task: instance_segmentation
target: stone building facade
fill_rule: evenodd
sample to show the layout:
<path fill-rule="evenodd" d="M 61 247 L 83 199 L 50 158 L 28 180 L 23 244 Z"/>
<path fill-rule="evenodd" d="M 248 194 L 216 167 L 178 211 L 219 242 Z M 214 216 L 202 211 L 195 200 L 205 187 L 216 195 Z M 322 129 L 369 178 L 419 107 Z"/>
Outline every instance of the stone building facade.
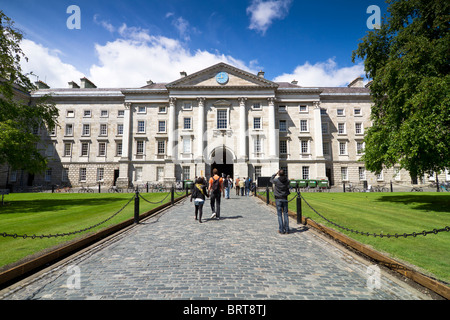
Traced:
<path fill-rule="evenodd" d="M 331 185 L 340 185 L 344 182 L 359 184 L 366 180 L 371 185 L 387 183 L 391 180 L 405 185 L 412 182 L 408 172 L 394 167 L 376 175 L 366 171 L 360 159 L 364 151 L 364 133 L 370 125 L 371 98 L 369 89 L 364 86 L 361 78 L 357 78 L 346 87 L 303 87 L 294 82 L 273 82 L 264 78 L 264 73 L 252 74 L 224 63 L 220 63 L 190 75 L 182 72 L 180 78 L 170 83 L 154 83 L 150 80 L 142 88 L 98 88 L 86 78 L 81 79 L 80 86 L 73 82 L 69 82 L 69 88 L 54 89 L 43 86 L 38 91 L 31 93 L 31 99 L 50 93 L 59 111 L 59 126 L 51 131 L 40 127 L 41 149 L 50 159 L 48 170 L 42 175 L 29 175 L 23 171 L 9 172 L 8 183 L 21 185 L 48 184 L 79 186 L 100 184 L 123 186 L 159 182 L 168 184 L 201 176 L 209 177 L 213 168 L 233 177 L 250 177 L 256 180 L 260 176 L 270 176 L 280 168 L 287 170 L 290 179 L 328 179 Z M 448 171 L 443 178 L 448 178 Z"/>

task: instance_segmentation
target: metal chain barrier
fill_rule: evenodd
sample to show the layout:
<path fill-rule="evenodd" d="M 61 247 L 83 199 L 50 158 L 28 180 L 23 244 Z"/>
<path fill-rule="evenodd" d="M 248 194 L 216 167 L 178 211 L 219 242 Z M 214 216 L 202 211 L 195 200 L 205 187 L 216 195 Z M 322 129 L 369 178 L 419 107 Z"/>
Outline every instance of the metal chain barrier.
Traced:
<path fill-rule="evenodd" d="M 426 236 L 428 234 L 437 234 L 441 232 L 450 232 L 450 225 L 440 229 L 434 229 L 430 231 L 414 232 L 410 233 L 406 233 L 400 234 L 396 233 L 393 235 L 389 234 L 383 235 L 385 234 L 380 234 L 365 232 L 360 231 L 351 229 L 340 225 L 332 221 L 325 217 L 314 209 L 304 198 L 301 194 L 299 194 L 301 198 L 313 211 L 323 219 L 333 225 L 341 229 L 354 233 L 363 235 L 383 238 L 385 237 L 390 238 L 392 237 L 397 238 L 402 237 L 406 238 L 410 236 L 415 237 L 418 235 Z"/>
<path fill-rule="evenodd" d="M 171 194 L 170 192 L 160 201 L 156 202 L 152 202 L 144 198 L 141 194 L 142 193 L 138 193 L 139 197 L 148 203 L 153 204 L 157 204 L 162 203 L 165 199 L 166 201 L 167 197 Z"/>
<path fill-rule="evenodd" d="M 38 236 L 34 234 L 32 235 L 22 234 L 24 235 L 13 234 L 9 234 L 5 232 L 1 233 L 0 232 L 0 236 L 6 237 L 21 238 L 25 239 L 29 238 L 34 239 L 39 238 L 39 239 L 56 237 L 60 237 L 72 235 L 84 232 L 99 226 L 105 223 L 110 220 L 117 215 L 127 207 L 130 203 L 132 201 L 136 198 L 134 194 L 133 197 L 120 209 L 115 213 L 106 219 L 96 224 L 86 228 L 71 232 L 54 234 L 40 235 Z"/>

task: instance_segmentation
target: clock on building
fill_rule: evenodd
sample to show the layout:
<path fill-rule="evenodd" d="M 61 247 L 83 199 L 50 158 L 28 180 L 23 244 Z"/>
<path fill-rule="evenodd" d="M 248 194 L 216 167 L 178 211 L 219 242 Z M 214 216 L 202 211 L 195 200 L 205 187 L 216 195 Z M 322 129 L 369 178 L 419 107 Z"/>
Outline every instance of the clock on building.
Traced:
<path fill-rule="evenodd" d="M 216 81 L 220 84 L 224 84 L 228 82 L 229 78 L 228 74 L 225 72 L 219 72 L 216 76 Z"/>

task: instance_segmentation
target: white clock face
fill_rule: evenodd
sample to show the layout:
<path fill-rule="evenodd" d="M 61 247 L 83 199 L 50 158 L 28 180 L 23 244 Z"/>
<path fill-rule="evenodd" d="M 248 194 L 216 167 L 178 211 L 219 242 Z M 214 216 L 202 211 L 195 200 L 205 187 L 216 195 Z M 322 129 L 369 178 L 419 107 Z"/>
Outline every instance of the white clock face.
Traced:
<path fill-rule="evenodd" d="M 225 72 L 219 72 L 216 76 L 216 81 L 220 84 L 224 84 L 228 82 L 229 78 L 227 73 Z"/>

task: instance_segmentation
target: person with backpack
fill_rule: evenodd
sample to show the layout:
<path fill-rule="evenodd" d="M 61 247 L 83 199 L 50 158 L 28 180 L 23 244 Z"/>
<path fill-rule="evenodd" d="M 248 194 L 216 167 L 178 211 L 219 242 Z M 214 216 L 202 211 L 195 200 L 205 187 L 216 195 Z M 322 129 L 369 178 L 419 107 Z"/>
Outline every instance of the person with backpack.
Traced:
<path fill-rule="evenodd" d="M 230 177 L 230 175 L 229 175 L 224 179 L 223 183 L 225 191 L 225 199 L 230 199 L 230 193 L 233 183 L 233 182 Z"/>
<path fill-rule="evenodd" d="M 212 212 L 211 219 L 216 218 L 216 219 L 220 219 L 220 208 L 221 192 L 225 198 L 225 194 L 223 184 L 223 178 L 222 178 L 218 175 L 218 171 L 215 167 L 213 170 L 213 176 L 210 178 L 209 183 L 209 187 L 208 189 L 210 193 L 211 208 Z"/>
<path fill-rule="evenodd" d="M 197 179 L 196 178 L 196 182 L 192 190 L 191 197 L 190 201 L 194 200 L 195 208 L 195 219 L 196 221 L 198 216 L 199 223 L 202 223 L 201 218 L 202 218 L 203 208 L 204 203 L 206 198 L 204 197 L 209 197 L 209 195 L 206 189 L 205 179 L 201 177 Z"/>

